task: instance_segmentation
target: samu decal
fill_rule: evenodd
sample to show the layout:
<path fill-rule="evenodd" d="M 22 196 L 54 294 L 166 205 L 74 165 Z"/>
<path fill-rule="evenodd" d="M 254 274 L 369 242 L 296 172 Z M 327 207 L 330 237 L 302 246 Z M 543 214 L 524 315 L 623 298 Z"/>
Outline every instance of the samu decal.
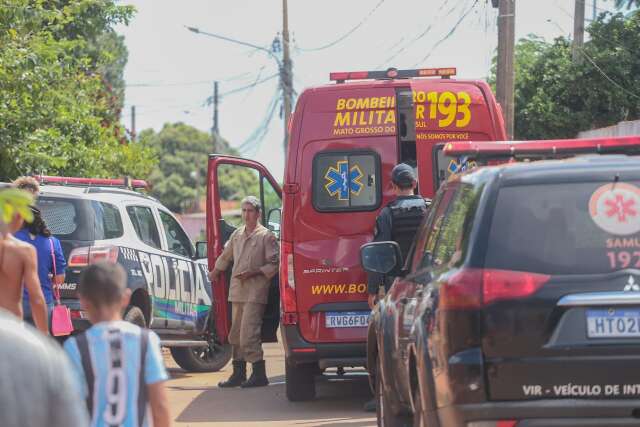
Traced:
<path fill-rule="evenodd" d="M 340 200 L 348 200 L 351 193 L 352 194 L 358 197 L 364 185 L 361 181 L 364 175 L 358 165 L 353 165 L 350 169 L 348 161 L 344 160 L 345 161 L 338 161 L 335 168 L 330 166 L 325 175 L 326 181 L 325 188 L 331 197 L 336 197 Z"/>
<path fill-rule="evenodd" d="M 628 236 L 640 232 L 640 188 L 628 183 L 622 183 L 614 182 L 600 187 L 593 193 L 589 201 L 589 212 L 591 217 L 598 227 L 611 234 L 621 236 Z"/>

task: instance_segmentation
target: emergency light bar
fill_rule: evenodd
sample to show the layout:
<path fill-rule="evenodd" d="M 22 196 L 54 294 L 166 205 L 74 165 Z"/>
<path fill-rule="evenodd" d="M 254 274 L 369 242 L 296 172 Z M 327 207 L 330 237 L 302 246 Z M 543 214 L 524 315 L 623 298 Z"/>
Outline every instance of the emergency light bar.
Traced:
<path fill-rule="evenodd" d="M 87 178 L 75 177 L 70 177 L 48 176 L 41 175 L 33 177 L 42 184 L 54 184 L 80 186 L 105 186 L 138 189 L 148 189 L 149 186 L 145 180 L 133 179 L 126 177 L 122 179 Z"/>
<path fill-rule="evenodd" d="M 456 68 L 433 68 L 406 70 L 398 70 L 394 68 L 390 68 L 386 71 L 366 71 L 344 72 L 334 72 L 330 73 L 330 80 L 339 83 L 343 83 L 348 80 L 379 79 L 379 80 L 392 79 L 403 79 L 421 77 L 436 77 L 449 78 L 456 75 Z"/>
<path fill-rule="evenodd" d="M 593 153 L 598 154 L 640 154 L 640 136 L 630 136 L 626 137 L 613 137 L 578 139 L 543 140 L 521 141 L 495 141 L 469 142 L 465 141 L 448 143 L 443 150 L 444 154 L 448 156 L 469 156 L 475 158 L 525 156 L 556 156 Z"/>

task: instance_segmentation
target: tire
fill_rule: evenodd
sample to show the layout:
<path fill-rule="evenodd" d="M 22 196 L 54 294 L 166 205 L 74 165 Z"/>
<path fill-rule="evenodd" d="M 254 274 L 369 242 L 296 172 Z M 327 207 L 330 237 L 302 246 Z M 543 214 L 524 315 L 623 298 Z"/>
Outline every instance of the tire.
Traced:
<path fill-rule="evenodd" d="M 210 342 L 208 347 L 171 347 L 170 350 L 173 358 L 178 365 L 183 369 L 189 372 L 214 372 L 218 371 L 227 365 L 231 357 L 231 344 L 222 345 L 215 342 Z"/>
<path fill-rule="evenodd" d="M 285 386 L 287 399 L 292 402 L 308 401 L 314 399 L 316 395 L 315 378 L 315 374 L 318 369 L 317 364 L 313 364 L 309 363 L 305 364 L 295 364 L 286 359 L 285 360 Z"/>
<path fill-rule="evenodd" d="M 126 310 L 124 316 L 124 320 L 134 324 L 142 328 L 146 328 L 147 326 L 146 320 L 142 311 L 139 307 L 135 306 L 129 306 Z"/>
<path fill-rule="evenodd" d="M 376 384 L 375 391 L 377 402 L 376 408 L 377 424 L 380 427 L 409 427 L 413 426 L 412 418 L 404 414 L 398 415 L 394 414 L 392 407 L 387 395 L 384 391 L 381 359 L 378 357 L 378 366 L 376 376 Z"/>

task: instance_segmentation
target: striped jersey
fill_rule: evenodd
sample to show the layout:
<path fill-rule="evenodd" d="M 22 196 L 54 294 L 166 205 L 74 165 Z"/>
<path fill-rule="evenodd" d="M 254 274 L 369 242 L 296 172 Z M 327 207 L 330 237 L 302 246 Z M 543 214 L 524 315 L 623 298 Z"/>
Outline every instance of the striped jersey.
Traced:
<path fill-rule="evenodd" d="M 92 427 L 147 427 L 151 425 L 148 407 L 147 385 L 167 380 L 168 376 L 164 365 L 160 347 L 160 340 L 156 334 L 125 321 L 98 323 L 79 336 L 69 338 L 64 345 L 65 350 L 73 363 L 78 385 L 90 411 Z"/>

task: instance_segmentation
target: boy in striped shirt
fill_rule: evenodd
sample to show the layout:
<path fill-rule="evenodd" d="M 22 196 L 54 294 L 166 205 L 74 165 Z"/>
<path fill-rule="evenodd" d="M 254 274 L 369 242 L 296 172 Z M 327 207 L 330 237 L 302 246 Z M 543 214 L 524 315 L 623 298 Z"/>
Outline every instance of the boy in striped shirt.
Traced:
<path fill-rule="evenodd" d="M 122 311 L 129 303 L 131 292 L 126 286 L 126 273 L 119 264 L 103 262 L 91 265 L 82 272 L 78 291 L 81 304 L 93 325 L 90 329 L 66 341 L 64 347 L 72 362 L 89 412 L 92 427 L 146 427 L 150 425 L 149 411 L 155 427 L 165 427 L 170 425 L 169 407 L 164 383 L 168 378 L 160 350 L 160 340 L 155 333 L 122 320 Z"/>

